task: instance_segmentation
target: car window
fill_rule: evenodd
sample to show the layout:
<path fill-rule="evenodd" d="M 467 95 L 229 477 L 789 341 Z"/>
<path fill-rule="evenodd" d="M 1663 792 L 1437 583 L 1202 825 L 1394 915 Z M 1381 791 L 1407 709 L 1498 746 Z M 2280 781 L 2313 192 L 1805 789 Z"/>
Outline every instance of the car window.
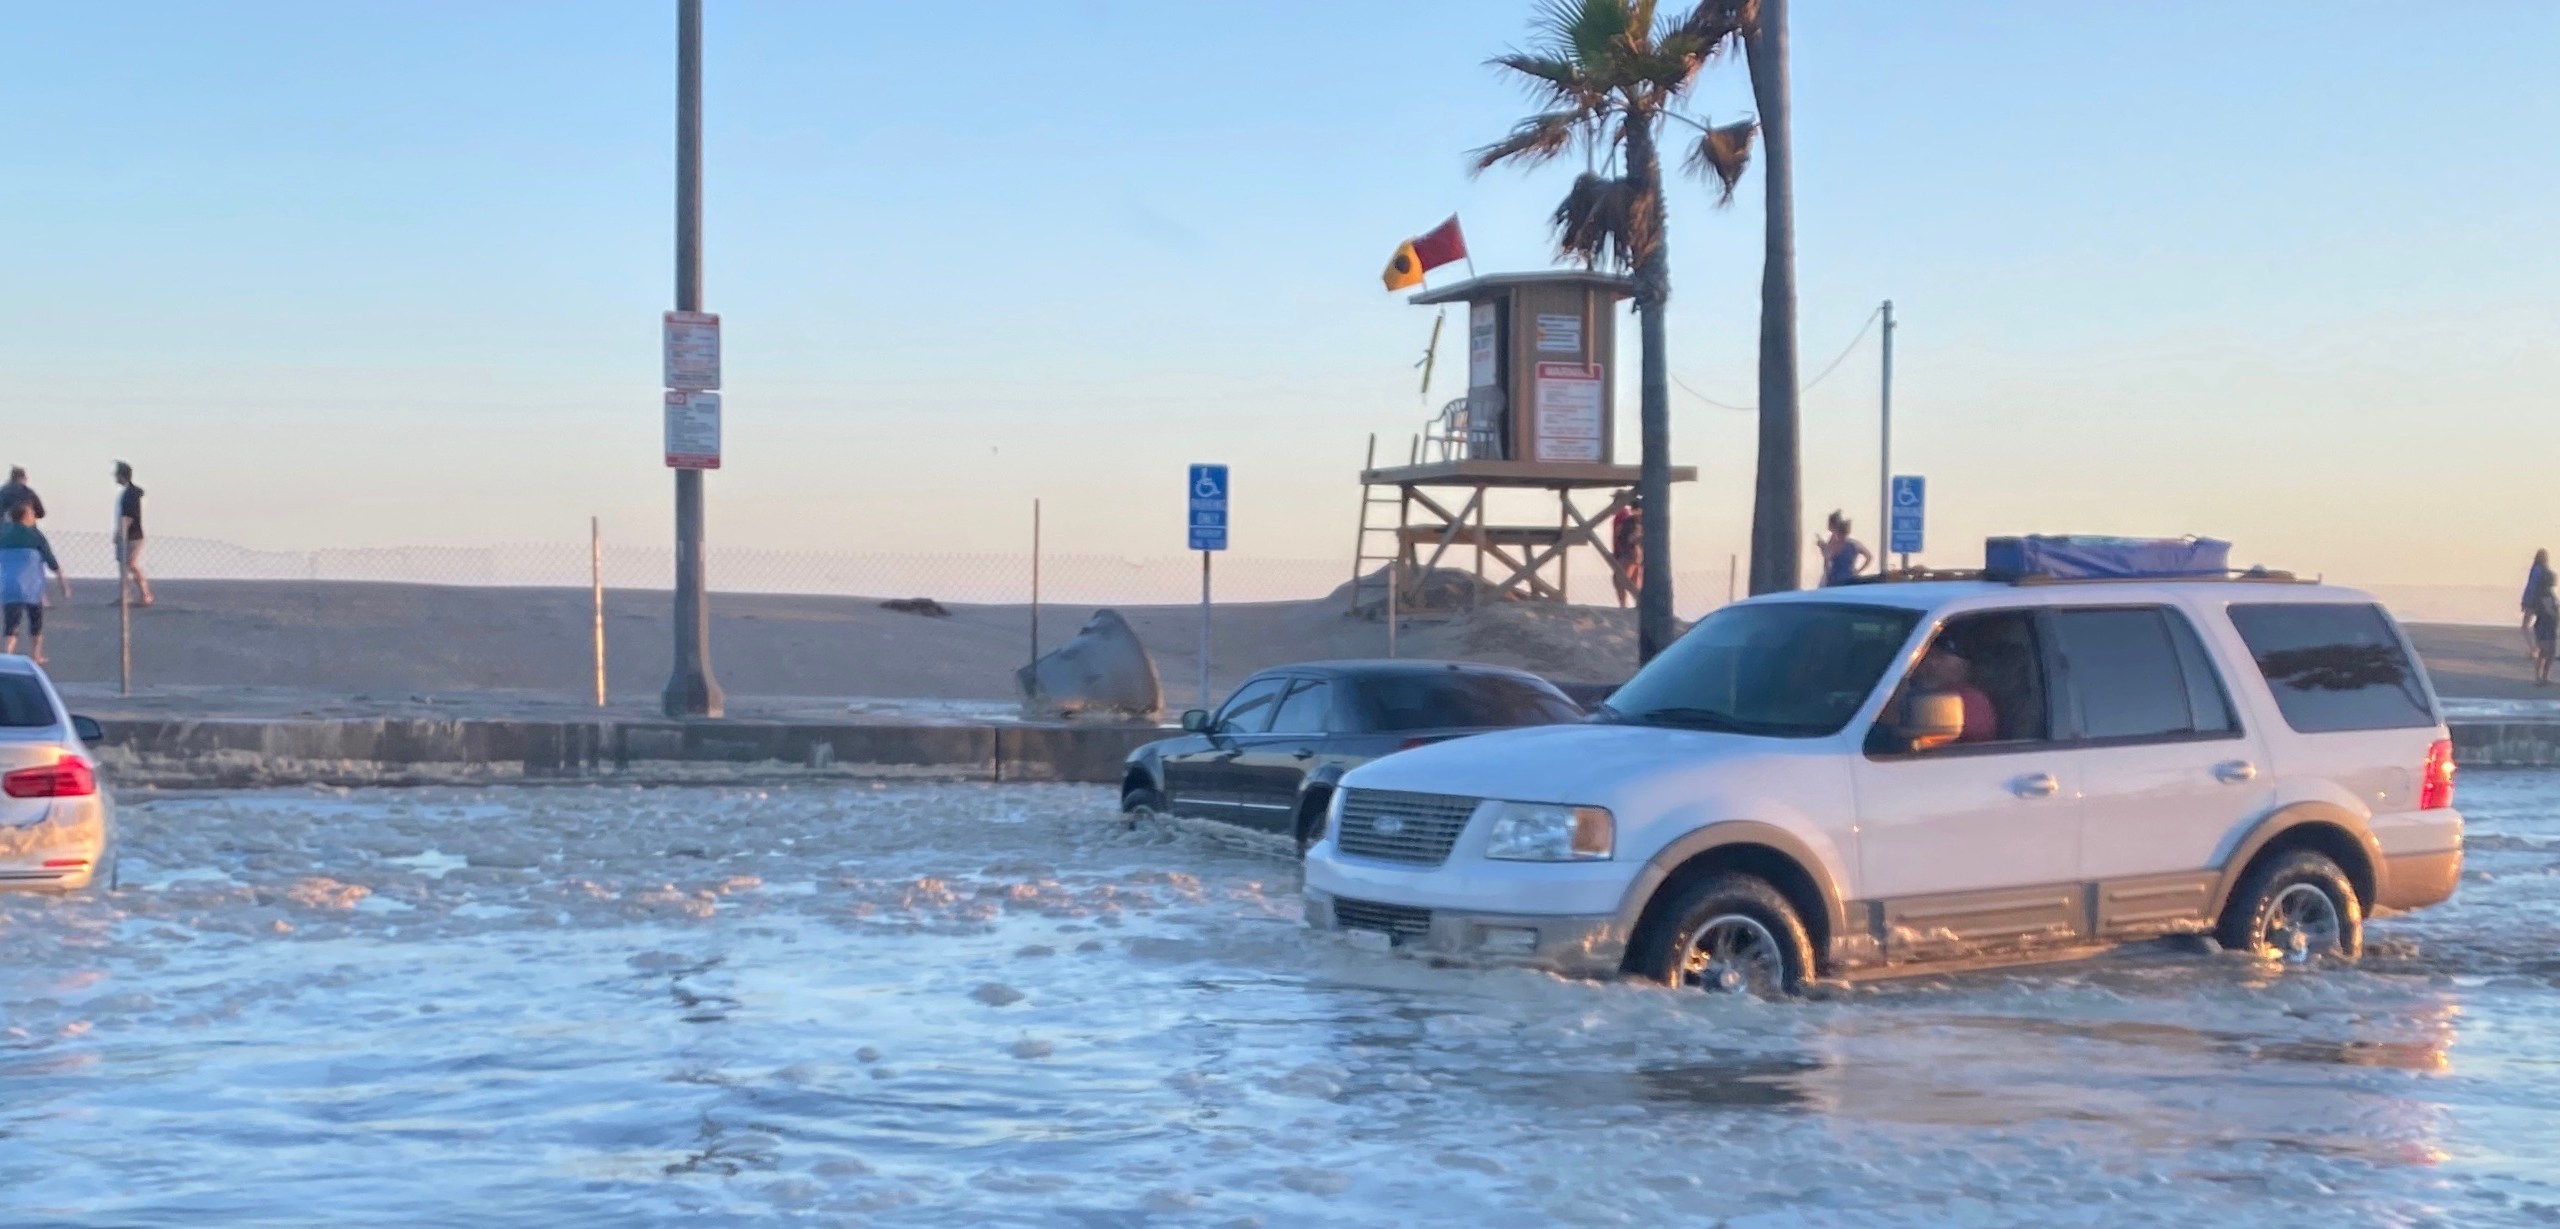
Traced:
<path fill-rule="evenodd" d="M 0 728 L 22 729 L 55 727 L 61 719 L 40 681 L 32 674 L 0 673 Z"/>
<path fill-rule="evenodd" d="M 1878 720 L 1879 731 L 1888 734 L 1911 695 L 1925 691 L 1953 691 L 1964 699 L 1965 730 L 1955 743 L 1935 749 L 2041 743 L 2051 738 L 2049 695 L 2035 614 L 2030 610 L 1981 612 L 1949 618 L 1941 627 Z M 1874 744 L 1879 750 L 1892 745 L 1889 738 Z"/>
<path fill-rule="evenodd" d="M 1301 734 L 1326 732 L 1331 723 L 1332 691 L 1329 683 L 1319 680 L 1300 683 L 1278 707 L 1270 728 L 1271 732 Z"/>
<path fill-rule="evenodd" d="M 2079 735 L 2091 739 L 2155 738 L 2195 733 L 2196 718 L 2179 653 L 2163 610 L 2156 608 L 2059 609 L 2052 614 L 2058 645 L 2068 674 Z"/>
<path fill-rule="evenodd" d="M 2237 733 L 2240 728 L 2228 691 L 2192 624 L 2182 612 L 2173 610 L 2165 612 L 2178 655 L 2188 694 L 2195 730 L 2200 733 Z"/>
<path fill-rule="evenodd" d="M 1213 728 L 1218 732 L 1231 734 L 1264 732 L 1270 721 L 1276 704 L 1290 680 L 1286 678 L 1267 678 L 1249 681 L 1232 696 L 1221 710 Z"/>
<path fill-rule="evenodd" d="M 2326 603 L 2254 603 L 2232 605 L 2229 613 L 2291 728 L 2304 733 L 2423 727 L 2437 724 L 2433 708 L 2398 635 L 2379 606 Z"/>
<path fill-rule="evenodd" d="M 1743 602 L 1708 614 L 1612 695 L 1599 714 L 1603 720 L 1791 737 L 1820 737 L 1838 732 L 1864 703 L 1907 641 L 1920 613 L 1895 607 L 1811 601 Z"/>
<path fill-rule="evenodd" d="M 1364 729 L 1375 732 L 1501 727 L 1572 722 L 1581 718 L 1582 710 L 1567 697 L 1542 681 L 1510 675 L 1447 671 L 1431 673 L 1400 673 L 1362 679 L 1357 692 Z"/>

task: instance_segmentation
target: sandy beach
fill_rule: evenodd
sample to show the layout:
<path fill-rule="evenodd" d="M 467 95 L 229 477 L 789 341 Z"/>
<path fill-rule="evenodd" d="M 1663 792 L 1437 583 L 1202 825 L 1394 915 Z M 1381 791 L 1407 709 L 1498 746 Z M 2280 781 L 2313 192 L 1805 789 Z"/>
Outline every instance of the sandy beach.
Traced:
<path fill-rule="evenodd" d="M 116 612 L 97 585 L 49 611 L 51 671 L 86 709 L 103 712 L 344 716 L 413 711 L 455 715 L 563 715 L 592 711 L 591 596 L 579 590 L 348 583 L 166 581 L 154 607 L 134 611 L 135 697 L 116 698 Z M 1031 613 L 1026 606 L 952 605 L 947 619 L 884 610 L 877 599 L 724 594 L 715 598 L 714 663 L 737 716 L 852 716 L 901 721 L 984 720 L 1013 713 L 1014 672 L 1031 654 Z M 1570 682 L 1616 682 L 1634 667 L 1633 617 L 1618 609 L 1511 604 L 1405 625 L 1396 648 L 1402 656 L 1464 659 L 1517 666 Z M 1214 611 L 1211 691 L 1221 694 L 1251 671 L 1299 660 L 1385 656 L 1388 632 L 1380 621 L 1346 618 L 1339 601 L 1223 605 Z M 2529 703 L 2555 694 L 2533 686 L 2517 632 L 2497 627 L 2413 623 L 2411 629 L 2441 691 L 2449 697 Z M 670 654 L 670 600 L 664 592 L 611 590 L 606 597 L 610 707 L 637 715 L 654 712 Z M 1170 711 L 1196 702 L 1199 654 L 1196 606 L 1118 607 L 1156 658 Z M 1043 607 L 1040 644 L 1053 650 L 1091 615 L 1093 607 Z"/>

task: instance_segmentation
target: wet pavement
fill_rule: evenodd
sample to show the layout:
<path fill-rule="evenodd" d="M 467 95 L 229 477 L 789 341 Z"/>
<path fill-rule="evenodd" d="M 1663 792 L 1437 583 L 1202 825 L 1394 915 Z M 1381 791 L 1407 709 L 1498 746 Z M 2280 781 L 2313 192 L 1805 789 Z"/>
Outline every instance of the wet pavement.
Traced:
<path fill-rule="evenodd" d="M 2474 828 L 2469 878 L 2452 906 L 2373 925 L 2361 967 L 2280 972 L 2231 955 L 2147 951 L 2064 967 L 1886 982 L 1810 1003 L 1758 1004 L 1509 971 L 1446 970 L 1324 942 L 1299 928 L 1294 866 L 1196 833 L 1121 830 L 1103 789 L 952 786 L 776 790 L 541 788 L 174 794 L 128 800 L 125 888 L 109 897 L 0 897 L 0 1224 L 824 1225 L 2514 1225 L 2560 1223 L 2560 773 L 2473 772 L 2461 789 Z"/>

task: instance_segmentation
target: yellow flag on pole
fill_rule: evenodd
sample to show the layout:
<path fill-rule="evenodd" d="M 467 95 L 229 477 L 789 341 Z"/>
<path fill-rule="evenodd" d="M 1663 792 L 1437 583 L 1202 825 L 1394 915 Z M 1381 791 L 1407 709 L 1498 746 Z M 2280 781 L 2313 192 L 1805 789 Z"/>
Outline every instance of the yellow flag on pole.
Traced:
<path fill-rule="evenodd" d="M 1424 280 L 1424 269 L 1413 242 L 1409 240 L 1400 244 L 1382 275 L 1385 289 L 1391 292 L 1419 284 Z"/>

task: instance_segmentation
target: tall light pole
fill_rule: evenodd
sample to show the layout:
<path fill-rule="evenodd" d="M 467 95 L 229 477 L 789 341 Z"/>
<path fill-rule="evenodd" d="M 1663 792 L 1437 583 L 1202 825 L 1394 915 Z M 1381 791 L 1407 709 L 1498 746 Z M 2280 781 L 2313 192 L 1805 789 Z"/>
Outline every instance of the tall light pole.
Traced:
<path fill-rule="evenodd" d="M 670 717 L 720 717 L 724 711 L 724 696 L 712 673 L 709 657 L 709 619 L 705 581 L 703 472 L 697 468 L 675 470 L 676 543 L 672 674 L 663 697 L 663 711 Z M 701 312 L 701 0 L 678 0 L 678 33 L 676 147 L 675 304 L 680 312 Z"/>
<path fill-rule="evenodd" d="M 1880 515 L 1876 529 L 1878 536 L 1874 557 L 1879 574 L 1890 571 L 1888 559 L 1892 520 L 1892 367 L 1894 322 L 1892 301 L 1887 300 L 1882 303 L 1880 410 L 1881 441 L 1880 452 Z"/>

